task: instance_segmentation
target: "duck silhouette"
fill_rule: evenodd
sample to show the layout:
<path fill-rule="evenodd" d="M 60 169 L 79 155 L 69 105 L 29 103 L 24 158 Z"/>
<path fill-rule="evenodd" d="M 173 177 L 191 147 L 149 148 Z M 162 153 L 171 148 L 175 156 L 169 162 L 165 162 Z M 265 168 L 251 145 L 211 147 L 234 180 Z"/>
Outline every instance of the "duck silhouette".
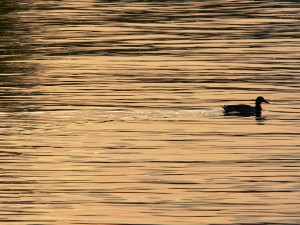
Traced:
<path fill-rule="evenodd" d="M 236 105 L 224 105 L 223 107 L 225 115 L 231 115 L 248 116 L 253 116 L 260 117 L 261 115 L 262 108 L 261 105 L 263 102 L 268 104 L 270 103 L 261 96 L 260 96 L 258 97 L 257 97 L 255 102 L 255 106 L 253 107 L 249 105 L 242 104 Z"/>

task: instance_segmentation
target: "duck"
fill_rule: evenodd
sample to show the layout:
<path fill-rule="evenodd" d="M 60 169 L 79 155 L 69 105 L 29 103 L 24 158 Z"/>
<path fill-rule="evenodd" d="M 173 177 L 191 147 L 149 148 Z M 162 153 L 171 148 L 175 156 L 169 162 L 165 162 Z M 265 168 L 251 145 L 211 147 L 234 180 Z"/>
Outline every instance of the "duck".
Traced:
<path fill-rule="evenodd" d="M 255 105 L 254 107 L 249 105 L 244 104 L 234 105 L 224 105 L 223 107 L 225 115 L 232 115 L 249 116 L 254 116 L 259 117 L 261 116 L 262 106 L 261 108 L 261 103 L 265 103 L 269 104 L 269 101 L 268 101 L 261 96 L 258 96 L 255 101 Z"/>

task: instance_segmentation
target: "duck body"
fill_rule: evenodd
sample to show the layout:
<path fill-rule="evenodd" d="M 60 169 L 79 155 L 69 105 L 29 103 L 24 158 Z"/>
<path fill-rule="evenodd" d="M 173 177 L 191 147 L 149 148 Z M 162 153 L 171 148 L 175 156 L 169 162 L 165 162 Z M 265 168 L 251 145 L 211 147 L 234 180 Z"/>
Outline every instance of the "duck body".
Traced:
<path fill-rule="evenodd" d="M 261 103 L 270 103 L 261 96 L 258 96 L 255 102 L 255 106 L 253 107 L 249 105 L 242 104 L 236 105 L 224 105 L 223 107 L 225 115 L 232 115 L 249 116 L 256 116 L 260 117 L 261 116 L 262 106 L 261 108 Z"/>

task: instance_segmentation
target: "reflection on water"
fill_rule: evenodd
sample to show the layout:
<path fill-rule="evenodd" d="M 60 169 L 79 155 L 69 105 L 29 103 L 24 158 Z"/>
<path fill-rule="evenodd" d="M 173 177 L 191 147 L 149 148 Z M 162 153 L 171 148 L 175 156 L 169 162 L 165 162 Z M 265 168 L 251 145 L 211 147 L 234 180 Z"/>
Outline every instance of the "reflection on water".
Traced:
<path fill-rule="evenodd" d="M 299 6 L 297 1 L 184 1 L 67 1 L 10 1 L 1 2 L 0 30 L 1 84 L 0 166 L 1 221 L 7 224 L 186 224 L 222 225 L 299 224 L 299 108 Z M 251 104 L 261 94 L 272 103 L 265 106 L 261 117 L 224 116 L 221 106 L 229 104 Z"/>

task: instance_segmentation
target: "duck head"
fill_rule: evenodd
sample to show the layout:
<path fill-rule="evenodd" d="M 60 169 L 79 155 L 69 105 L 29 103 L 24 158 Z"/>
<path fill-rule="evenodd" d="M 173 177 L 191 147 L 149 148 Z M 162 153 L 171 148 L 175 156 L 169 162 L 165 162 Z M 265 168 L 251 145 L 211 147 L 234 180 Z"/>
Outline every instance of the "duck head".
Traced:
<path fill-rule="evenodd" d="M 262 109 L 261 104 L 262 102 L 263 104 L 263 102 L 268 104 L 270 103 L 261 96 L 257 97 L 257 98 L 255 102 L 255 112 L 256 116 L 260 117 Z"/>
<path fill-rule="evenodd" d="M 265 103 L 269 104 L 269 102 L 268 101 L 263 98 L 265 97 L 260 96 L 258 97 L 257 97 L 256 101 L 256 105 L 259 105 L 264 102 Z"/>

